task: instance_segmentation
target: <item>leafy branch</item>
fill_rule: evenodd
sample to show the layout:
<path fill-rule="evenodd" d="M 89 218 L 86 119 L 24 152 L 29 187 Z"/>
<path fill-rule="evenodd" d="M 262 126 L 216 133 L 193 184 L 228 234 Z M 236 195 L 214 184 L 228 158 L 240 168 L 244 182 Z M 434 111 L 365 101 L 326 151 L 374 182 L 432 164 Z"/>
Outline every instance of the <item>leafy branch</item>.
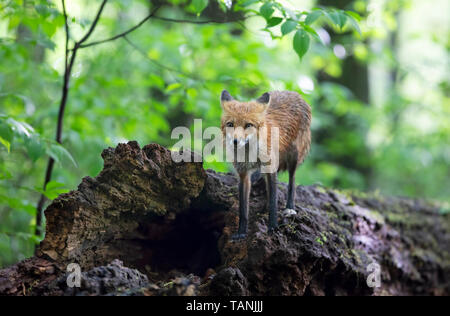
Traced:
<path fill-rule="evenodd" d="M 122 37 L 124 37 L 137 29 L 150 19 L 150 18 L 155 17 L 155 15 L 158 10 L 161 6 L 158 6 L 154 9 L 153 9 L 151 13 L 134 26 L 129 29 L 128 30 L 109 38 L 89 43 L 80 45 L 79 46 L 78 48 L 84 48 L 108 42 L 113 41 Z"/>
<path fill-rule="evenodd" d="M 362 35 L 358 22 L 361 18 L 358 14 L 352 11 L 347 11 L 334 9 L 316 8 L 309 12 L 305 11 L 293 11 L 284 7 L 280 3 L 273 1 L 266 1 L 260 7 L 258 11 L 247 9 L 262 17 L 266 20 L 266 25 L 263 30 L 269 33 L 273 39 L 280 38 L 294 31 L 293 44 L 294 50 L 301 59 L 305 55 L 309 48 L 311 36 L 317 40 L 321 41 L 318 34 L 311 25 L 322 16 L 328 24 L 341 31 L 348 25 L 356 31 L 361 37 Z M 271 28 L 280 25 L 281 36 L 274 35 Z M 244 6 L 255 3 L 251 0 L 243 4 Z"/>
<path fill-rule="evenodd" d="M 65 0 L 62 0 L 63 13 L 65 21 L 65 65 L 62 90 L 62 95 L 59 107 L 55 140 L 57 143 L 61 144 L 62 140 L 62 133 L 64 113 L 66 108 L 69 90 L 69 83 L 77 53 L 78 50 L 83 43 L 88 39 L 95 29 L 105 6 L 108 0 L 103 0 L 91 25 L 88 31 L 80 40 L 75 42 L 74 48 L 70 52 L 68 48 L 68 43 L 70 35 L 70 29 L 68 23 L 68 18 L 65 4 Z M 36 220 L 36 234 L 41 235 L 42 212 L 46 199 L 45 195 L 41 194 L 37 207 Z M 55 161 L 54 157 L 50 157 L 47 164 L 46 172 L 44 181 L 43 190 L 45 191 L 48 183 L 50 182 Z"/>
<path fill-rule="evenodd" d="M 245 21 L 247 19 L 257 15 L 252 15 L 250 16 L 246 16 L 233 19 L 225 20 L 197 20 L 181 19 L 177 19 L 160 16 L 154 16 L 154 19 L 157 19 L 163 21 L 177 23 L 198 24 L 221 24 L 239 22 Z"/>
<path fill-rule="evenodd" d="M 12 117 L 4 115 L 0 115 L 0 144 L 10 153 L 12 146 L 18 147 L 22 147 L 31 160 L 35 161 L 45 154 L 52 158 L 57 162 L 64 160 L 71 161 L 76 167 L 76 164 L 73 158 L 67 150 L 60 144 L 50 139 L 45 138 L 35 131 L 33 127 L 26 123 L 15 119 Z M 4 179 L 5 176 L 0 169 L 0 179 Z"/>

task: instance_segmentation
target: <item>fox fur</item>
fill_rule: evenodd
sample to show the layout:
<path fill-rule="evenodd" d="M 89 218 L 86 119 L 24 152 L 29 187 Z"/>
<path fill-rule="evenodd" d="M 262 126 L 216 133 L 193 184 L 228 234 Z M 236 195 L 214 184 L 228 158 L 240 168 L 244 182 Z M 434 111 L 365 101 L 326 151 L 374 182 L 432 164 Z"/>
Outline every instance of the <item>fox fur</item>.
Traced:
<path fill-rule="evenodd" d="M 248 145 L 250 139 L 260 137 L 259 132 L 264 126 L 267 130 L 267 134 L 258 145 L 264 147 L 269 153 L 271 149 L 272 127 L 278 127 L 279 161 L 277 171 L 287 170 L 289 174 L 289 187 L 287 209 L 294 209 L 295 191 L 295 172 L 297 168 L 304 160 L 310 150 L 311 136 L 310 130 L 311 120 L 311 108 L 298 93 L 290 91 L 274 91 L 265 93 L 258 99 L 246 102 L 236 101 L 225 89 L 221 95 L 222 116 L 221 121 L 221 127 L 224 137 L 224 141 L 236 147 L 240 147 Z M 261 160 L 254 162 L 245 161 L 241 162 L 234 161 L 233 164 L 240 179 L 239 189 L 240 199 L 240 218 L 238 234 L 234 237 L 238 239 L 245 237 L 247 230 L 248 202 L 251 186 L 250 176 L 261 168 Z M 268 194 L 269 228 L 273 231 L 277 226 L 276 172 L 266 175 L 266 185 Z"/>

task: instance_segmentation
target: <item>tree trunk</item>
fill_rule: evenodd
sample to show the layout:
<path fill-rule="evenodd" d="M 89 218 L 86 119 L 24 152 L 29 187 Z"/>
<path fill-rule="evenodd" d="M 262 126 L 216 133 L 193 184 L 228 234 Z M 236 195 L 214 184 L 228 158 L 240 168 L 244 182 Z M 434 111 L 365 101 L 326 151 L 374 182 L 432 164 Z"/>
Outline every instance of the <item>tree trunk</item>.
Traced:
<path fill-rule="evenodd" d="M 280 229 L 271 235 L 267 233 L 267 214 L 264 210 L 266 196 L 264 183 L 260 181 L 253 185 L 250 201 L 249 235 L 245 241 L 231 242 L 230 235 L 237 230 L 238 220 L 237 180 L 235 176 L 202 169 L 202 163 L 174 163 L 170 151 L 156 144 L 147 145 L 141 149 L 136 141 L 103 150 L 104 170 L 96 177 L 83 179 L 77 190 L 59 196 L 45 211 L 47 219 L 46 235 L 34 257 L 0 271 L 0 295 L 276 295 L 450 295 L 450 214 L 429 203 L 418 200 L 345 193 L 317 186 L 297 186 L 296 205 L 297 215 L 279 218 Z M 68 288 L 66 268 L 69 263 L 78 263 L 82 272 L 81 288 Z M 287 188 L 285 184 L 279 184 L 279 208 L 285 207 Z M 380 287 L 370 287 L 366 280 L 375 281 L 376 267 L 379 263 L 381 275 Z"/>
<path fill-rule="evenodd" d="M 355 172 L 364 179 L 364 187 L 373 189 L 374 185 L 373 167 L 371 150 L 367 144 L 368 124 L 360 117 L 356 114 L 349 111 L 344 114 L 336 109 L 334 105 L 328 108 L 322 106 L 323 100 L 314 105 L 321 108 L 319 110 L 333 120 L 313 132 L 314 143 L 321 144 L 326 144 L 323 149 L 322 157 L 327 157 L 327 162 L 336 164 L 350 171 Z M 341 63 L 342 73 L 339 77 L 334 77 L 328 74 L 324 70 L 317 72 L 317 79 L 320 87 L 324 86 L 324 83 L 333 83 L 344 87 L 351 91 L 350 99 L 359 101 L 366 105 L 370 105 L 369 94 L 369 73 L 368 64 L 360 61 L 351 53 L 347 53 L 354 49 L 348 44 L 354 42 L 352 29 L 345 32 L 335 32 L 332 27 L 323 26 L 331 36 L 331 42 L 328 49 L 333 50 L 334 45 L 338 44 L 342 45 L 346 48 L 347 52 Z M 338 0 L 333 2 L 333 6 L 338 9 L 345 10 L 352 9 L 353 0 Z M 348 186 L 348 180 L 336 177 L 332 184 L 339 187 Z M 335 143 L 342 144 L 346 144 L 346 150 L 339 150 L 333 149 Z M 330 5 L 330 2 L 325 0 L 319 0 L 316 5 L 326 7 Z"/>

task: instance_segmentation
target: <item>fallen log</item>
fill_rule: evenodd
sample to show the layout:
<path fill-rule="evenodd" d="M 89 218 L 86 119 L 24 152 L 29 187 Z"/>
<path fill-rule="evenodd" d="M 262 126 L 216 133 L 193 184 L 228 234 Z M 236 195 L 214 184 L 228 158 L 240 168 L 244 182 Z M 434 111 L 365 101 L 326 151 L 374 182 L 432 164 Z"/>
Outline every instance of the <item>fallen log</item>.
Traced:
<path fill-rule="evenodd" d="M 237 178 L 233 175 L 204 170 L 201 163 L 174 163 L 170 151 L 157 144 L 147 145 L 141 149 L 136 141 L 103 150 L 104 168 L 97 177 L 83 179 L 77 190 L 59 196 L 46 209 L 46 234 L 34 257 L 0 271 L 0 295 L 450 295 L 450 214 L 434 203 L 413 199 L 385 197 L 374 194 L 351 193 L 315 186 L 297 186 L 296 215 L 280 216 L 280 229 L 272 235 L 267 233 L 267 213 L 264 209 L 266 192 L 263 180 L 254 183 L 250 200 L 249 234 L 245 241 L 231 242 L 230 235 L 237 230 L 238 220 Z M 72 263 L 78 264 L 82 272 L 81 285 L 77 288 L 69 288 L 66 281 L 70 273 L 65 268 Z M 285 206 L 287 186 L 279 183 L 279 209 Z"/>

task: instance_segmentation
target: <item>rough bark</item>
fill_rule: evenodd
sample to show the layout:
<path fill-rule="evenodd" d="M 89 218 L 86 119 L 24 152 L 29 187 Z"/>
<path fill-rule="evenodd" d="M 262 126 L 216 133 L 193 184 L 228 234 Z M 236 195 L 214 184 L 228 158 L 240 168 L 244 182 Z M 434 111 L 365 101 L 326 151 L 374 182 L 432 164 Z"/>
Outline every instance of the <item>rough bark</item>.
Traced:
<path fill-rule="evenodd" d="M 316 186 L 297 186 L 296 215 L 280 218 L 280 229 L 270 236 L 267 232 L 267 214 L 264 210 L 266 192 L 263 181 L 255 182 L 251 193 L 249 235 L 245 241 L 232 242 L 229 237 L 238 227 L 237 178 L 231 174 L 222 174 L 203 169 L 201 163 L 174 163 L 170 151 L 156 144 L 148 145 L 141 149 L 135 141 L 105 150 L 102 155 L 105 161 L 103 171 L 95 178 L 86 177 L 76 190 L 60 196 L 44 211 L 47 219 L 46 236 L 34 257 L 0 271 L 0 295 L 407 295 L 450 295 L 450 215 L 432 203 L 417 200 L 348 193 Z M 81 288 L 68 288 L 66 266 L 73 262 L 79 264 L 83 272 Z M 381 266 L 381 288 L 372 288 L 367 285 L 368 266 L 375 262 Z M 279 208 L 283 208 L 287 191 L 286 185 L 279 183 Z"/>

